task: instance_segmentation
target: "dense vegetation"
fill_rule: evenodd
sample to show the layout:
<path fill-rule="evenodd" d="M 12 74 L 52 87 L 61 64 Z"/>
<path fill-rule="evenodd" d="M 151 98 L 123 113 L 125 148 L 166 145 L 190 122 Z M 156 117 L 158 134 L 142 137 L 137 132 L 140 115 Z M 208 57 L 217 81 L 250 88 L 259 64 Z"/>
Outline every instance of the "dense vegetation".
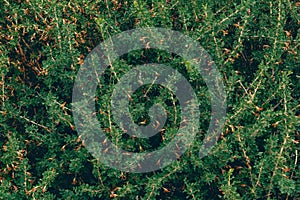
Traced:
<path fill-rule="evenodd" d="M 0 120 L 0 199 L 200 199 L 300 199 L 300 173 L 299 160 L 300 72 L 299 52 L 300 44 L 300 3 L 292 0 L 249 0 L 209 1 L 195 0 L 187 1 L 165 0 L 150 1 L 90 0 L 57 1 L 51 0 L 0 0 L 0 95 L 1 99 Z M 117 127 L 109 127 L 110 119 L 109 95 L 117 81 L 128 70 L 138 64 L 151 63 L 169 63 L 184 75 L 191 83 L 199 98 L 201 115 L 199 132 L 193 144 L 182 157 L 167 167 L 154 172 L 144 173 L 129 173 L 110 168 L 89 153 L 75 128 L 72 116 L 72 90 L 77 73 L 86 56 L 101 42 L 118 33 L 135 28 L 161 27 L 175 30 L 187 35 L 199 42 L 212 57 L 222 76 L 227 96 L 227 112 L 225 125 L 217 144 L 205 158 L 199 159 L 199 149 L 206 131 L 210 113 L 209 95 L 201 76 L 197 74 L 177 56 L 163 51 L 144 49 L 124 55 L 109 68 L 99 85 L 97 107 L 99 120 L 106 129 L 107 135 L 113 142 L 117 138 L 123 141 L 122 146 L 132 151 L 158 148 L 169 142 L 178 126 L 178 121 L 174 120 L 174 107 L 177 101 L 170 92 L 158 86 L 151 89 L 146 85 L 134 93 L 130 108 L 137 123 L 148 119 L 147 109 L 156 101 L 164 102 L 170 114 L 165 125 L 166 132 L 148 140 L 135 140 L 123 134 Z M 146 89 L 152 97 L 153 102 L 139 97 Z"/>

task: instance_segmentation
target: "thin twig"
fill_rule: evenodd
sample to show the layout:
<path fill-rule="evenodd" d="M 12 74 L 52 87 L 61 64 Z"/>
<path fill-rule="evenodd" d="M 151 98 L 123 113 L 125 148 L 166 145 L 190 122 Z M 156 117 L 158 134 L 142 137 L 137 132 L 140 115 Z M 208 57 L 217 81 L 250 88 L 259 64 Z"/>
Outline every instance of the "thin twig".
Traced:
<path fill-rule="evenodd" d="M 52 130 L 51 130 L 47 127 L 38 123 L 31 120 L 23 116 L 21 116 L 19 117 L 27 121 L 28 122 L 29 122 L 35 125 L 44 129 L 48 132 L 52 132 Z"/>

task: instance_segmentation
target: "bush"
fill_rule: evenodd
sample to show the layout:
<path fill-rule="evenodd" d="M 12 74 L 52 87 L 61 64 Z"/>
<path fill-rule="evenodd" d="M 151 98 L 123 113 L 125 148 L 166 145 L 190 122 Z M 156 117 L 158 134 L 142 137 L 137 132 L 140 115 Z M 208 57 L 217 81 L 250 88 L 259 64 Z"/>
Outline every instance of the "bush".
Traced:
<path fill-rule="evenodd" d="M 0 61 L 1 65 L 0 162 L 0 199 L 7 199 L 202 199 L 300 199 L 299 162 L 299 97 L 300 91 L 299 76 L 299 45 L 300 39 L 299 2 L 286 0 L 270 1 L 187 1 L 162 0 L 152 1 L 90 1 L 84 0 L 64 1 L 33 1 L 3 0 L 0 4 Z M 206 131 L 210 113 L 209 95 L 201 76 L 191 71 L 181 58 L 162 51 L 143 49 L 123 56 L 108 69 L 99 87 L 97 104 L 98 118 L 112 140 L 120 139 L 123 146 L 132 151 L 139 151 L 143 149 L 154 149 L 169 142 L 174 136 L 178 123 L 174 118 L 174 109 L 177 105 L 171 94 L 157 85 L 149 90 L 152 101 L 140 98 L 141 94 L 150 87 L 146 85 L 135 93 L 130 107 L 136 122 L 149 121 L 147 114 L 150 106 L 157 102 L 164 102 L 170 115 L 165 126 L 166 132 L 148 140 L 134 140 L 130 137 L 125 137 L 117 127 L 111 125 L 109 99 L 114 86 L 120 77 L 135 65 L 154 62 L 169 63 L 189 79 L 198 96 L 201 114 L 200 129 L 193 144 L 183 156 L 169 166 L 158 171 L 138 174 L 123 172 L 109 168 L 87 151 L 81 138 L 76 132 L 72 115 L 72 90 L 77 73 L 86 56 L 102 41 L 118 33 L 135 28 L 153 26 L 173 29 L 189 36 L 201 43 L 202 47 L 209 52 L 222 75 L 227 95 L 227 112 L 225 126 L 216 146 L 206 157 L 199 159 L 199 149 Z"/>

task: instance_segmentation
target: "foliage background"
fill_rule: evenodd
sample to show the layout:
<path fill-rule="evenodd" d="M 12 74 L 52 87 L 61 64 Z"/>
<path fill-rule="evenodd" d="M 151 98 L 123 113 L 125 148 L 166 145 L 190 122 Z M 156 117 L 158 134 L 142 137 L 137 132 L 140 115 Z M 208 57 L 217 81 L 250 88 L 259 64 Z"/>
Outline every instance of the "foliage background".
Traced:
<path fill-rule="evenodd" d="M 62 1 L 47 0 L 0 0 L 0 70 L 1 74 L 0 147 L 0 199 L 186 199 L 300 199 L 299 160 L 299 96 L 300 92 L 299 73 L 300 2 L 288 0 L 265 1 L 259 0 L 202 1 L 198 0 L 185 1 L 165 0 L 150 1 L 86 0 Z M 72 122 L 71 103 L 72 89 L 76 73 L 88 53 L 102 41 L 117 33 L 134 28 L 150 26 L 170 28 L 188 35 L 198 41 L 211 55 L 222 74 L 228 98 L 228 105 L 226 122 L 221 138 L 211 153 L 203 159 L 199 159 L 198 154 L 202 136 L 205 132 L 205 122 L 209 118 L 207 92 L 198 75 L 181 63 L 180 58 L 171 57 L 163 52 L 153 52 L 146 50 L 130 53 L 112 66 L 107 72 L 107 77 L 99 87 L 99 118 L 106 127 L 110 114 L 108 96 L 102 95 L 111 90 L 118 76 L 136 64 L 153 61 L 173 63 L 193 83 L 202 103 L 203 119 L 200 123 L 202 127 L 192 148 L 170 166 L 155 172 L 143 174 L 130 174 L 108 168 L 88 153 L 76 131 Z M 164 141 L 161 135 L 157 140 L 143 142 L 144 147 L 155 147 Z M 122 136 L 119 130 L 110 128 L 107 133 L 113 138 Z M 137 110 L 132 106 L 138 120 L 142 120 L 145 110 Z M 165 138 L 172 138 L 172 124 L 166 127 L 170 130 Z M 128 142 L 129 149 L 136 150 L 136 142 Z M 167 92 L 162 92 L 163 101 L 171 97 Z M 137 98 L 136 103 L 144 103 Z M 146 56 L 149 60 L 142 59 Z"/>

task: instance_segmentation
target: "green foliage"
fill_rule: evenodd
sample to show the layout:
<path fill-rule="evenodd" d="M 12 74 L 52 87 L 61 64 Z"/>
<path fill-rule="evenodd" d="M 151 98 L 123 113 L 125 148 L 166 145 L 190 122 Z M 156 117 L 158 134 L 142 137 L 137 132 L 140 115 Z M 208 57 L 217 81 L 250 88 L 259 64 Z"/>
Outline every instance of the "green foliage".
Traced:
<path fill-rule="evenodd" d="M 253 0 L 239 1 L 204 1 L 200 0 L 182 1 L 168 0 L 146 1 L 103 1 L 73 0 L 75 1 L 3 0 L 0 4 L 0 95 L 1 102 L 0 117 L 0 199 L 201 199 L 300 199 L 299 143 L 300 87 L 299 77 L 300 3 L 288 0 L 266 1 Z M 116 83 L 126 72 L 138 64 L 153 63 L 169 64 L 189 79 L 198 97 L 201 116 L 199 120 L 200 128 L 194 143 L 186 153 L 171 165 L 159 171 L 142 174 L 131 174 L 108 168 L 87 152 L 84 143 L 76 132 L 72 119 L 71 104 L 72 90 L 76 74 L 86 55 L 102 41 L 117 33 L 134 28 L 152 26 L 168 28 L 179 31 L 200 42 L 203 48 L 209 52 L 221 72 L 226 89 L 228 106 L 225 126 L 220 139 L 209 155 L 201 159 L 198 153 L 209 122 L 210 114 L 210 98 L 204 82 L 187 61 L 177 56 L 163 51 L 144 49 L 128 53 L 110 65 L 99 84 L 97 95 L 97 114 L 99 121 L 112 141 L 129 150 L 137 152 L 156 149 L 165 145 L 173 138 L 178 126 L 180 115 L 177 99 L 168 90 L 157 85 L 147 85 L 137 90 L 130 105 L 130 110 L 137 123 L 149 121 L 149 109 L 155 102 L 163 102 L 168 113 L 168 120 L 164 127 L 166 131 L 148 139 L 140 139 L 127 136 L 116 125 L 111 116 L 110 97 Z M 146 90 L 152 99 L 142 98 Z"/>

